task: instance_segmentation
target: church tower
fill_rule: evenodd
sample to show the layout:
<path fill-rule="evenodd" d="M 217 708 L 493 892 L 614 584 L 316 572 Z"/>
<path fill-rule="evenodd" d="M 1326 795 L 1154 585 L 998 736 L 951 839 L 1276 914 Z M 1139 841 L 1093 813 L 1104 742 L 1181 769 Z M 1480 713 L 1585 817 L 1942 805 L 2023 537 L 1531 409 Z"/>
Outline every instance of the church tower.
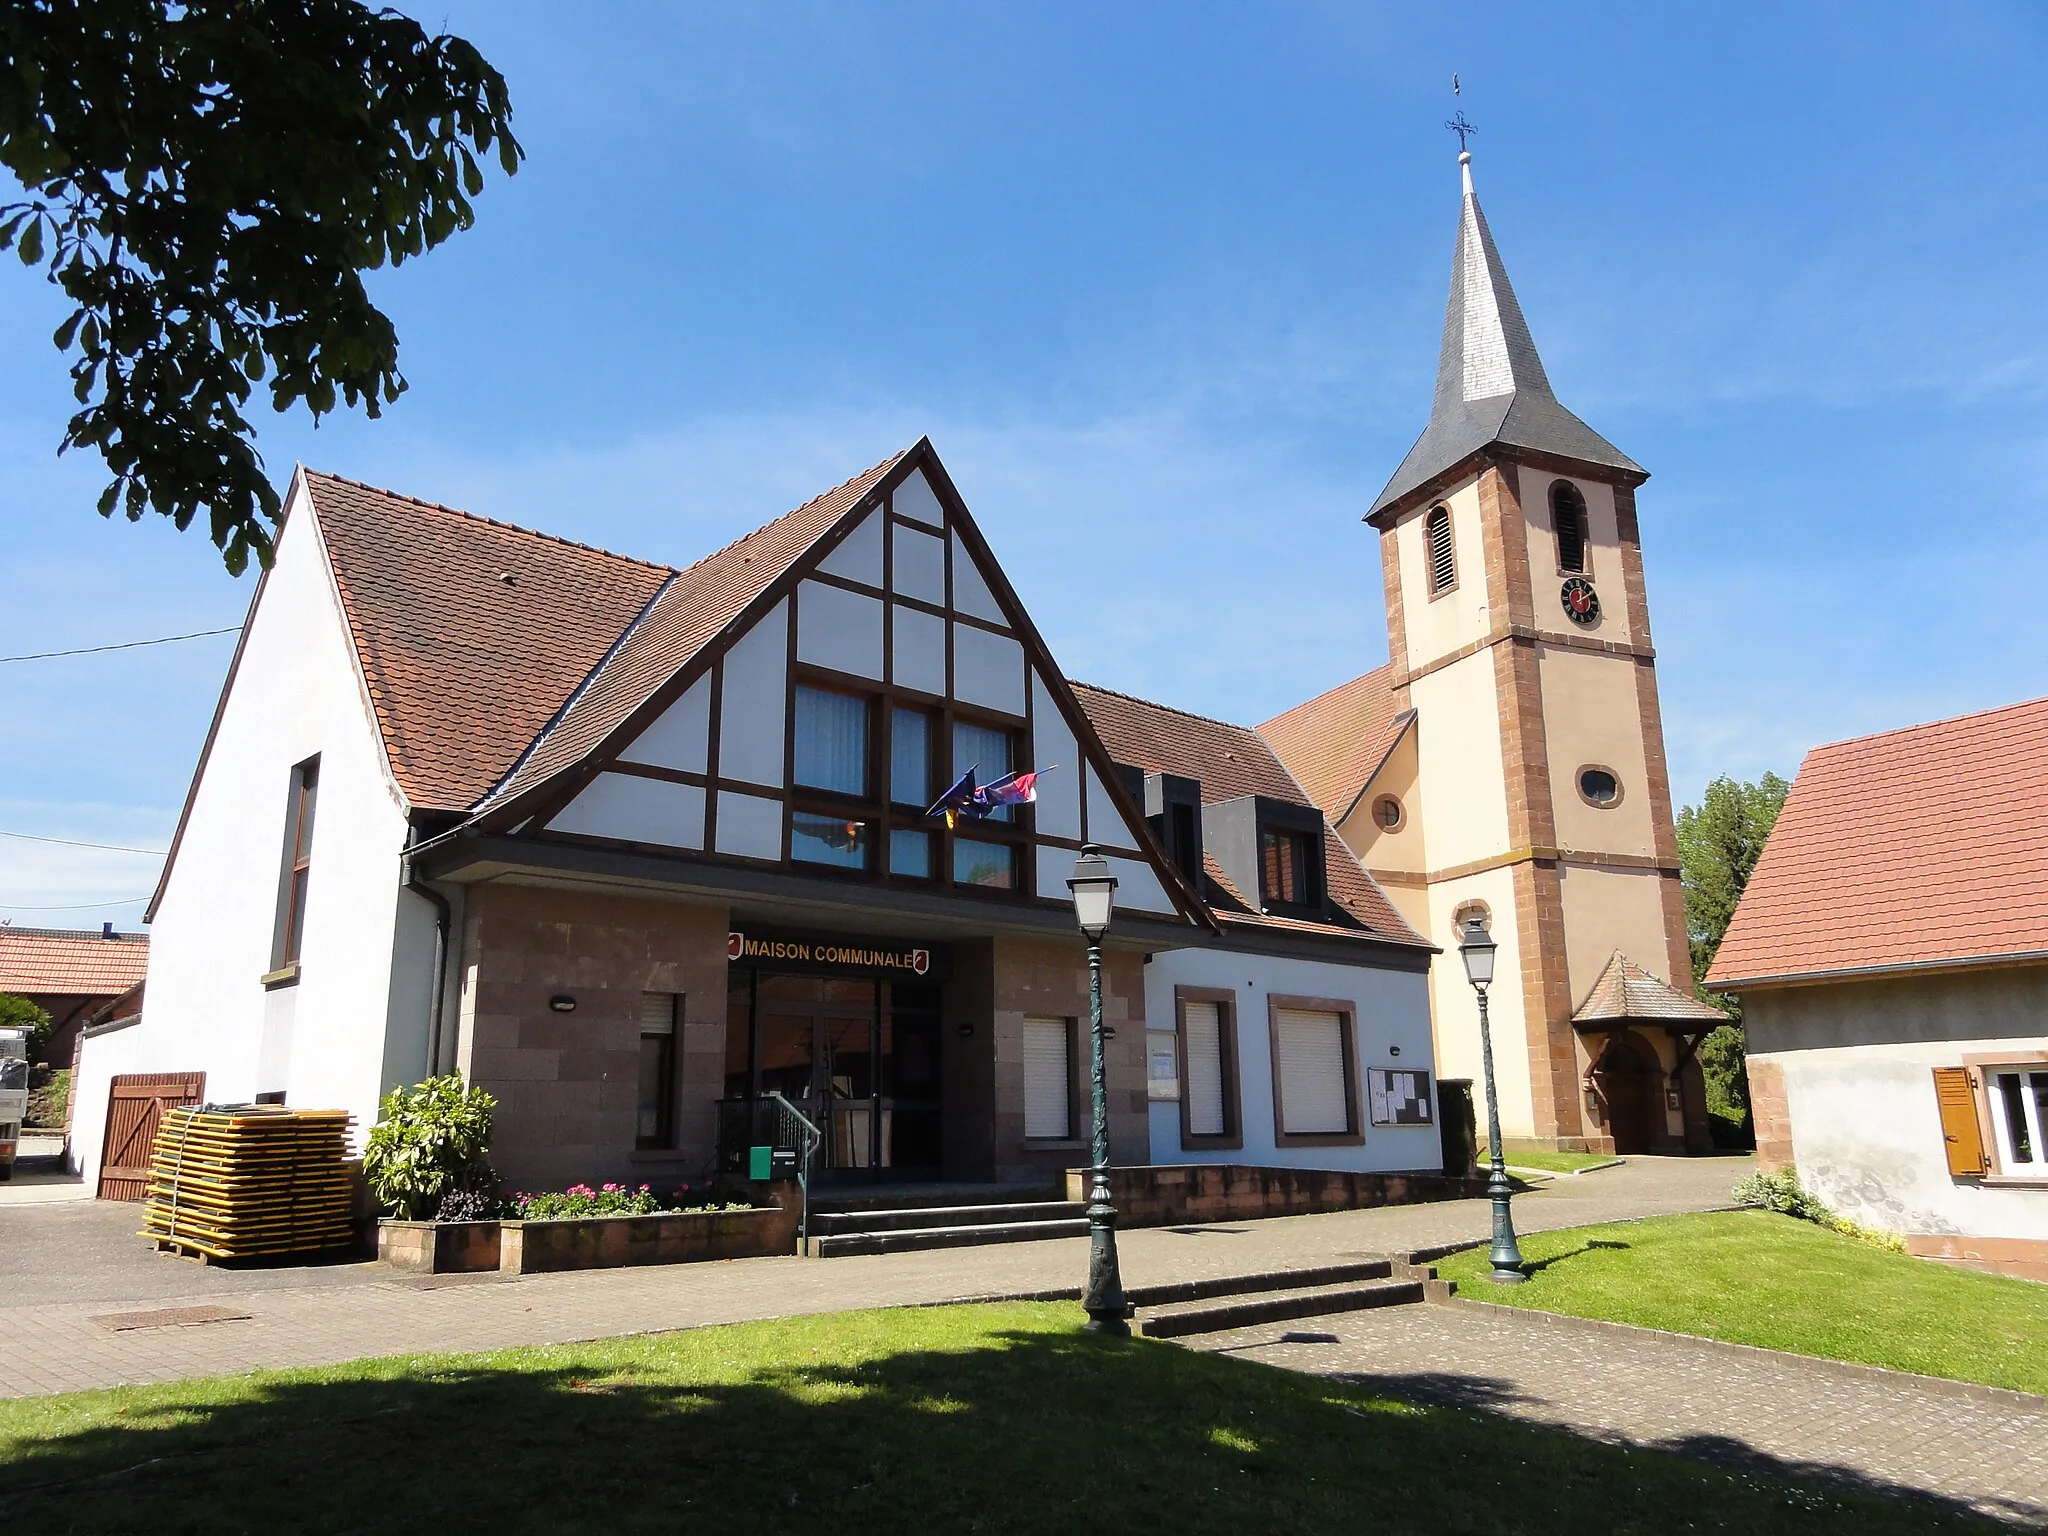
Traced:
<path fill-rule="evenodd" d="M 1444 949 L 1431 974 L 1439 1069 L 1447 1077 L 1481 1078 L 1476 1005 L 1455 950 L 1463 917 L 1482 912 L 1500 948 L 1490 1004 L 1503 1133 L 1547 1145 L 1598 1150 L 1705 1149 L 1704 1097 L 1690 1053 L 1717 1015 L 1694 1002 L 1634 494 L 1648 474 L 1557 401 L 1472 186 L 1469 154 L 1461 154 L 1463 197 L 1434 400 L 1427 426 L 1366 517 L 1379 533 L 1391 663 L 1260 728 L 1417 930 Z"/>

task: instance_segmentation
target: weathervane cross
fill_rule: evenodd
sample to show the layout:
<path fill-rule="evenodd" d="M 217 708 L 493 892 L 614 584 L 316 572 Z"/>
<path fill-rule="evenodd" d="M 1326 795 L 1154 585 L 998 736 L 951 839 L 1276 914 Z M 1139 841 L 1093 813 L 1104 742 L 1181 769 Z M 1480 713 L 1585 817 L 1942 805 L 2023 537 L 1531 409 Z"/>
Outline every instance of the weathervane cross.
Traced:
<path fill-rule="evenodd" d="M 1470 123 L 1461 111 L 1454 113 L 1453 117 L 1445 122 L 1445 128 L 1459 136 L 1461 154 L 1466 152 L 1468 147 L 1467 142 L 1469 136 L 1477 132 L 1476 126 Z"/>

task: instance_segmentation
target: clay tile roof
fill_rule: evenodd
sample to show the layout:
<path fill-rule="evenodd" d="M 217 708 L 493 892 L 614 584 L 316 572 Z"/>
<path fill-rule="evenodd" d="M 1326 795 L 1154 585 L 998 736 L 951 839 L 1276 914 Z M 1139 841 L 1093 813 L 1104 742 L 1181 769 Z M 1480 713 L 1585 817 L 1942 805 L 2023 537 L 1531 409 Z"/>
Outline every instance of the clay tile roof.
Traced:
<path fill-rule="evenodd" d="M 1708 985 L 1739 988 L 1745 982 L 1921 968 L 1979 960 L 2048 955 L 2048 698 L 1821 747 L 1808 754 L 1712 965 Z"/>
<path fill-rule="evenodd" d="M 97 931 L 28 929 L 0 926 L 0 991 L 18 994 L 118 995 L 144 978 L 150 945 L 146 934 L 116 934 L 110 938 Z"/>
<path fill-rule="evenodd" d="M 1311 803 L 1266 743 L 1249 728 L 1205 718 L 1077 681 L 1070 686 L 1114 761 L 1152 771 L 1199 779 L 1204 805 L 1255 794 L 1299 805 Z M 1349 933 L 1407 943 L 1422 943 L 1351 853 L 1326 823 L 1324 831 L 1326 884 L 1340 915 L 1331 923 L 1265 914 L 1230 884 L 1214 861 L 1205 855 L 1205 869 L 1211 880 L 1211 910 L 1226 923 L 1324 933 Z"/>
<path fill-rule="evenodd" d="M 1391 663 L 1292 708 L 1257 727 L 1257 731 L 1332 823 L 1341 825 L 1414 717 L 1414 711 L 1397 707 Z"/>
<path fill-rule="evenodd" d="M 1698 1023 L 1711 1027 L 1728 1022 L 1727 1014 L 1677 989 L 1617 951 L 1572 1018 L 1575 1024 L 1631 1020 L 1679 1024 Z"/>
<path fill-rule="evenodd" d="M 671 570 L 324 474 L 306 472 L 305 478 L 395 778 L 410 803 L 425 808 L 465 809 L 496 784 L 670 577 Z"/>
<path fill-rule="evenodd" d="M 590 753 L 754 600 L 795 564 L 847 512 L 860 502 L 910 451 L 904 450 L 682 571 L 662 589 L 639 623 L 600 663 L 588 684 L 544 733 L 491 801 L 502 801 L 537 785 Z"/>

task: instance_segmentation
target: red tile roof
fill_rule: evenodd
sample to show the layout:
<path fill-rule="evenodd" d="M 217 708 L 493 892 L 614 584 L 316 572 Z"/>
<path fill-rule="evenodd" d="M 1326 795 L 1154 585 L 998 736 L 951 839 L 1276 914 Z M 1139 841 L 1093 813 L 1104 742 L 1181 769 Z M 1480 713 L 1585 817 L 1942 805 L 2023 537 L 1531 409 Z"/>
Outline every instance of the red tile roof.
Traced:
<path fill-rule="evenodd" d="M 639 623 L 600 664 L 586 687 L 541 737 L 492 801 L 502 801 L 533 787 L 584 758 L 790 568 L 901 461 L 907 449 L 694 564 L 664 587 Z"/>
<path fill-rule="evenodd" d="M 1817 748 L 1807 756 L 1711 968 L 1708 985 L 1734 988 L 1775 979 L 1916 969 L 1977 960 L 2048 954 L 2048 698 Z"/>
<path fill-rule="evenodd" d="M 1257 727 L 1257 731 L 1334 825 L 1345 819 L 1414 716 L 1396 702 L 1391 663 L 1292 708 Z"/>
<path fill-rule="evenodd" d="M 1575 1024 L 1630 1020 L 1639 1020 L 1677 1024 L 1695 1023 L 1713 1027 L 1729 1022 L 1727 1014 L 1674 987 L 1617 951 L 1572 1017 Z"/>
<path fill-rule="evenodd" d="M 147 969 L 149 942 L 145 934 L 117 934 L 110 938 L 97 931 L 26 929 L 0 926 L 0 993 L 113 997 L 126 991 L 142 979 Z"/>
<path fill-rule="evenodd" d="M 307 472 L 305 478 L 395 777 L 408 800 L 417 807 L 466 810 L 499 781 L 670 577 L 672 570 L 323 474 Z"/>
<path fill-rule="evenodd" d="M 1153 772 L 1171 773 L 1200 780 L 1204 805 L 1254 794 L 1301 805 L 1311 803 L 1263 739 L 1249 728 L 1205 718 L 1076 681 L 1070 686 L 1114 760 Z M 1254 926 L 1370 936 L 1405 943 L 1423 943 L 1326 822 L 1324 830 L 1326 881 L 1330 898 L 1342 915 L 1331 923 L 1268 915 L 1233 887 L 1215 862 L 1205 856 L 1205 868 L 1214 886 L 1209 904 L 1220 920 Z"/>

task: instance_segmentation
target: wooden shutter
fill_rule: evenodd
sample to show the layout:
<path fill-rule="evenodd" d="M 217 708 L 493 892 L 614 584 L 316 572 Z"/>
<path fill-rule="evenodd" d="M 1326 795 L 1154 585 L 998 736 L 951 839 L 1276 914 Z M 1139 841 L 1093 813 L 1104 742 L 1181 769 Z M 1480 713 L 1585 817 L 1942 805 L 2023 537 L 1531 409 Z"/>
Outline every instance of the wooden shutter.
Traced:
<path fill-rule="evenodd" d="M 1429 512 L 1426 522 L 1430 588 L 1432 592 L 1444 591 L 1455 583 L 1455 560 L 1450 515 L 1448 508 L 1438 507 Z"/>
<path fill-rule="evenodd" d="M 199 1103 L 204 1095 L 205 1073 L 143 1073 L 115 1075 L 111 1083 L 96 1197 L 106 1200 L 141 1201 L 146 1197 L 150 1181 L 150 1160 L 163 1113 L 169 1108 Z"/>
<path fill-rule="evenodd" d="M 1339 1013 L 1281 1008 L 1274 1013 L 1284 1134 L 1345 1134 L 1351 1130 L 1342 1036 L 1343 1016 Z"/>
<path fill-rule="evenodd" d="M 1024 1023 L 1025 1137 L 1033 1139 L 1067 1139 L 1071 1136 L 1072 1082 L 1069 1060 L 1070 1032 L 1066 1019 L 1027 1017 Z"/>
<path fill-rule="evenodd" d="M 1933 1068 L 1934 1083 L 1949 1172 L 1953 1177 L 1980 1177 L 1988 1170 L 1971 1078 L 1966 1068 Z"/>
<path fill-rule="evenodd" d="M 1189 1001 L 1184 1003 L 1186 1074 L 1184 1089 L 1187 1099 L 1187 1125 L 1190 1136 L 1217 1137 L 1227 1135 L 1222 1053 L 1222 1025 L 1220 1005 L 1213 1001 Z"/>

